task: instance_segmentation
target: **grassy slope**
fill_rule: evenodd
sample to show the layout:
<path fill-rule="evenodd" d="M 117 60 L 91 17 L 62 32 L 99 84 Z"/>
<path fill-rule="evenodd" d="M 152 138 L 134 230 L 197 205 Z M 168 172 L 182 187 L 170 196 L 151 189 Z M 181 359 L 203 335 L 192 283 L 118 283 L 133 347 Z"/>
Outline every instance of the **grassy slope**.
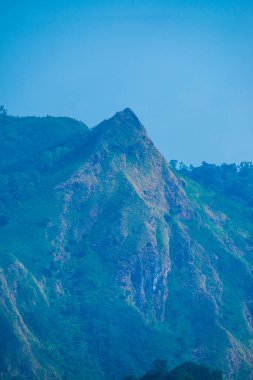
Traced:
<path fill-rule="evenodd" d="M 192 348 L 196 346 L 196 360 L 198 356 L 198 350 L 207 351 L 204 356 L 204 360 L 223 369 L 235 378 L 248 378 L 249 374 L 247 368 L 252 359 L 252 322 L 250 313 L 246 312 L 252 303 L 253 278 L 252 273 L 252 237 L 253 227 L 252 220 L 253 214 L 252 209 L 205 188 L 188 178 L 176 173 L 188 185 L 184 188 L 196 215 L 195 218 L 187 222 L 186 226 L 191 239 L 201 247 L 200 255 L 197 248 L 191 247 L 190 251 L 194 253 L 194 257 L 189 259 L 193 268 L 194 276 L 198 276 L 199 287 L 193 277 L 183 272 L 188 270 L 187 266 L 175 259 L 175 269 L 171 275 L 171 280 L 175 285 L 175 289 L 172 284 L 171 303 L 168 303 L 169 320 L 176 320 L 175 313 L 181 313 L 183 302 L 187 305 L 186 311 L 189 315 L 181 315 L 176 324 L 178 331 L 178 339 L 181 345 L 185 330 L 186 341 L 185 346 L 189 346 L 190 357 L 192 353 Z M 210 303 L 204 301 L 201 308 L 199 304 L 204 300 L 194 290 L 202 287 L 204 293 L 210 296 Z M 192 280 L 184 285 L 189 287 L 187 292 L 180 292 L 180 280 L 185 283 L 185 278 Z M 239 359 L 232 359 L 233 350 L 238 352 Z M 173 299 L 177 300 L 183 297 L 179 302 L 179 308 Z M 232 346 L 228 353 L 228 338 Z M 247 362 L 239 364 L 241 358 Z M 189 295 L 193 286 L 192 299 Z M 227 354 L 227 363 L 223 360 Z M 173 251 L 180 251 L 179 246 Z M 211 309 L 215 306 L 215 310 Z"/>
<path fill-rule="evenodd" d="M 248 363 L 253 329 L 245 315 L 246 305 L 250 311 L 252 283 L 252 210 L 205 189 L 193 181 L 185 179 L 188 185 L 181 190 L 156 151 L 140 130 L 137 134 L 131 128 L 115 132 L 115 125 L 103 124 L 91 133 L 83 124 L 66 118 L 9 118 L 0 120 L 1 136 L 0 140 L 1 170 L 1 214 L 7 218 L 0 229 L 1 249 L 2 299 L 0 317 L 5 328 L 0 335 L 1 352 L 0 361 L 4 378 L 22 377 L 53 378 L 95 379 L 118 378 L 129 373 L 143 373 L 155 357 L 167 357 L 171 366 L 186 360 L 202 361 L 248 378 Z M 166 284 L 162 284 L 153 292 L 154 280 L 165 267 L 167 236 L 169 235 L 171 267 Z M 165 319 L 161 321 L 161 301 L 166 285 L 169 291 L 166 304 Z M 187 217 L 178 211 L 186 202 L 190 203 L 191 213 Z M 71 176 L 85 165 L 82 176 L 73 181 Z M 60 251 L 67 258 L 55 260 L 54 255 Z M 62 190 L 54 187 L 64 183 Z M 116 126 L 123 122 L 119 117 Z M 233 336 L 231 345 L 229 332 Z"/>

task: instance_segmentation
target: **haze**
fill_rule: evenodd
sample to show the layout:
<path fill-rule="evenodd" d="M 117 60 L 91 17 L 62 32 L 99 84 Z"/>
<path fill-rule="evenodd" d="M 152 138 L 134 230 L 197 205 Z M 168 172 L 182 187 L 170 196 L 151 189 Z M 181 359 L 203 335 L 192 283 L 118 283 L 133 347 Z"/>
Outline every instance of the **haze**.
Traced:
<path fill-rule="evenodd" d="M 168 160 L 176 158 L 187 163 L 200 164 L 203 160 L 216 163 L 253 160 L 252 150 L 253 92 L 253 6 L 251 1 L 105 1 L 23 1 L 1 1 L 0 30 L 0 101 L 12 115 L 67 115 L 84 121 L 87 125 L 92 126 L 126 107 L 131 107 L 146 127 L 151 138 Z"/>

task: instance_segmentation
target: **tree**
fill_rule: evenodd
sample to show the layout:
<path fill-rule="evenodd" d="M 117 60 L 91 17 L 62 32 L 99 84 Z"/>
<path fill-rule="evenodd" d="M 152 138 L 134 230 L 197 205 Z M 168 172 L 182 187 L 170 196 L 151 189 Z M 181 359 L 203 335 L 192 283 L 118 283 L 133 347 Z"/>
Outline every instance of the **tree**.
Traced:
<path fill-rule="evenodd" d="M 6 116 L 7 114 L 7 109 L 4 109 L 6 108 L 2 105 L 0 105 L 0 115 Z"/>
<path fill-rule="evenodd" d="M 169 372 L 166 360 L 156 359 L 152 364 L 151 368 L 148 373 L 138 379 L 141 380 L 222 380 L 223 376 L 221 370 L 214 370 L 204 365 L 200 365 L 193 362 L 186 362 L 176 367 Z M 135 376 L 129 376 L 123 380 L 138 380 Z"/>
<path fill-rule="evenodd" d="M 191 362 L 186 362 L 174 368 L 170 373 L 167 379 L 170 380 L 222 380 L 222 372 L 218 370 L 213 370 L 203 365 L 199 365 L 195 363 Z"/>
<path fill-rule="evenodd" d="M 170 160 L 169 164 L 170 166 L 173 170 L 177 170 L 178 168 L 178 161 L 176 160 Z"/>
<path fill-rule="evenodd" d="M 168 365 L 166 360 L 161 359 L 157 359 L 153 361 L 150 371 L 139 380 L 165 380 L 168 374 Z"/>

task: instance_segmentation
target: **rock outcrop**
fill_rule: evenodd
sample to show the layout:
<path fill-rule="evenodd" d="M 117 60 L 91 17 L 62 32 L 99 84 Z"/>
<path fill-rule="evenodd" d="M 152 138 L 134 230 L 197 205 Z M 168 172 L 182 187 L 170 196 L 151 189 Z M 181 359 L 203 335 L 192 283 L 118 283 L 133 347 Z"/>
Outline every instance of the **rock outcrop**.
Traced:
<path fill-rule="evenodd" d="M 0 120 L 1 176 L 1 214 L 4 221 L 1 226 L 0 296 L 0 319 L 4 327 L 0 333 L 0 379 L 119 379 L 131 372 L 138 374 L 145 370 L 152 359 L 164 356 L 172 366 L 188 360 L 200 362 L 222 369 L 228 379 L 252 379 L 253 305 L 252 291 L 253 287 L 252 246 L 248 243 L 253 231 L 252 210 L 207 189 L 173 171 L 148 137 L 145 129 L 129 108 L 89 130 L 84 124 L 65 118 L 5 118 Z"/>

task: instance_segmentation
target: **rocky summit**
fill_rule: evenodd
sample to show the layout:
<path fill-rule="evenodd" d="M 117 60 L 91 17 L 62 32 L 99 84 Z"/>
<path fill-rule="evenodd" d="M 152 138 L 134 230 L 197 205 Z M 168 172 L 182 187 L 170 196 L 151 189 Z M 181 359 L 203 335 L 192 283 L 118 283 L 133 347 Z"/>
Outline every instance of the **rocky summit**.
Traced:
<path fill-rule="evenodd" d="M 225 379 L 253 379 L 253 210 L 251 206 L 227 196 L 171 168 L 149 138 L 144 127 L 130 109 L 126 109 L 91 129 L 81 122 L 65 117 L 14 117 L 0 114 L 0 379 L 73 380 L 119 380 L 131 373 L 138 376 L 147 370 L 151 361 L 157 358 L 167 358 L 170 368 L 188 360 L 223 370 Z"/>

